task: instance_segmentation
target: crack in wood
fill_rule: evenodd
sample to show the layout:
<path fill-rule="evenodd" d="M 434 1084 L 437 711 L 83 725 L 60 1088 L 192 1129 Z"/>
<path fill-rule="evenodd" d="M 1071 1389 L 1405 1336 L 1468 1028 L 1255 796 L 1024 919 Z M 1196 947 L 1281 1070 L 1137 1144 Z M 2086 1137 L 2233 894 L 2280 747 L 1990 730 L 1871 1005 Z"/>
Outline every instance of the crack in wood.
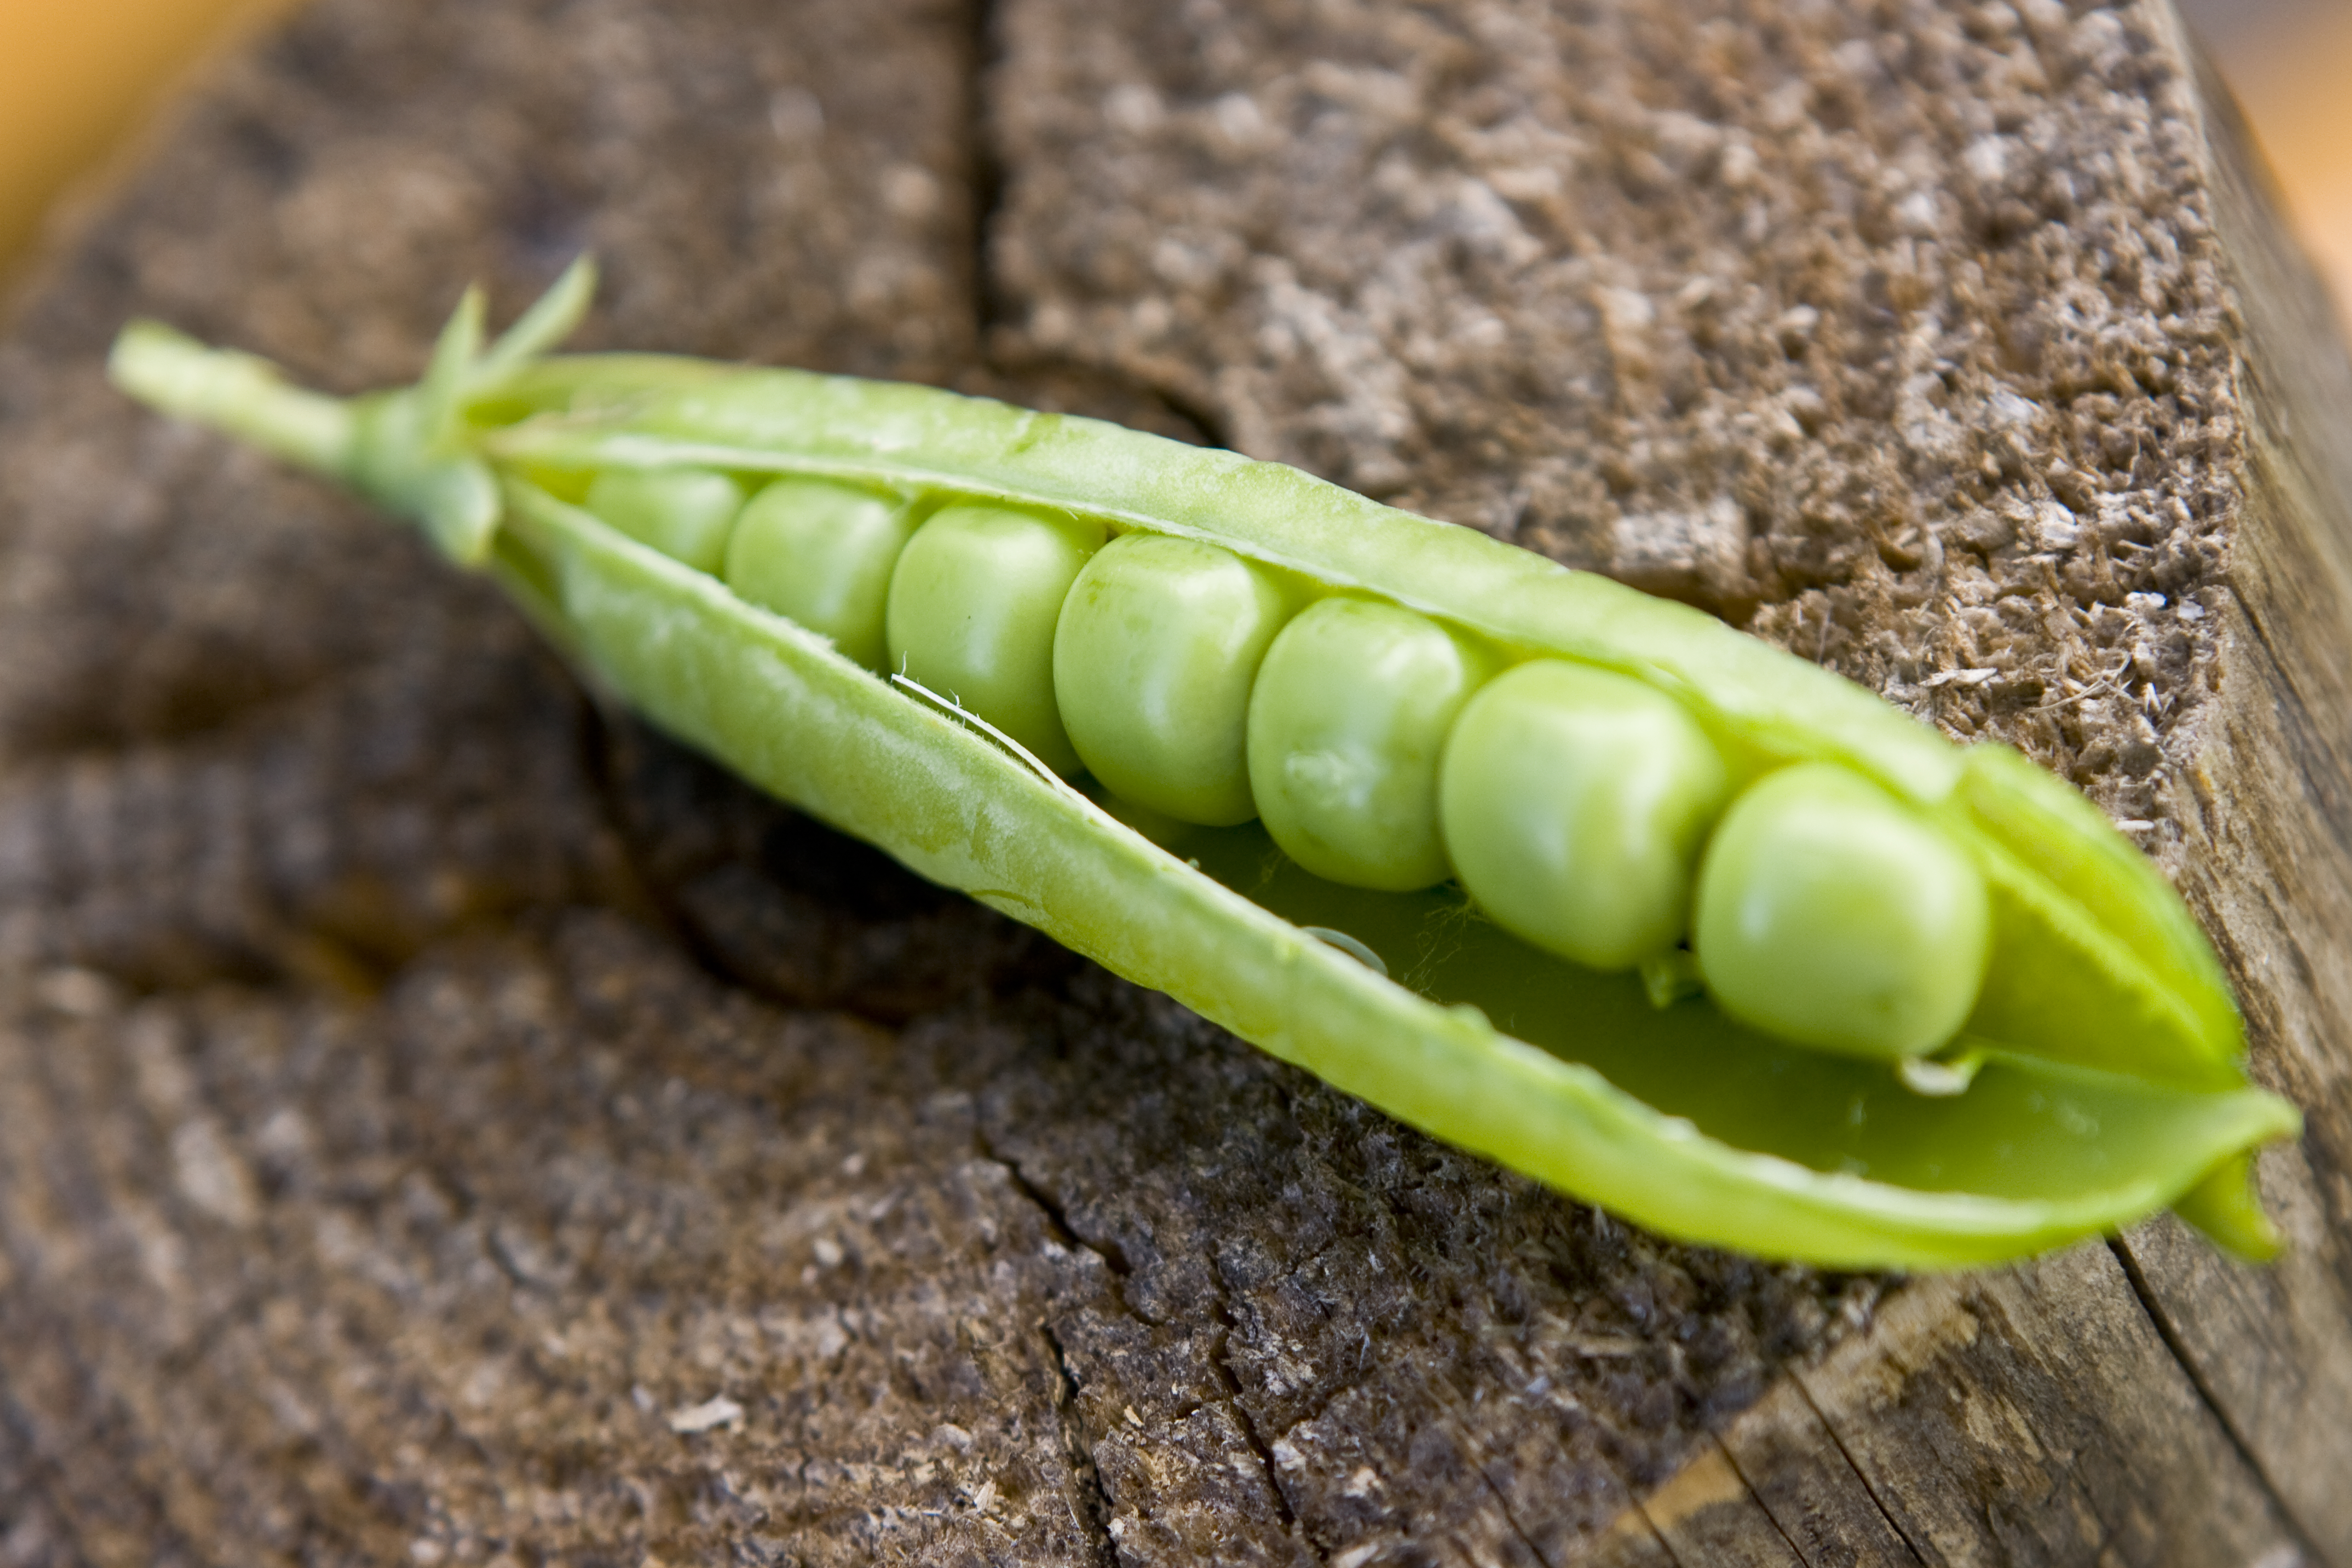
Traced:
<path fill-rule="evenodd" d="M 1486 1465 L 1481 1463 L 1474 1467 L 1480 1479 L 1493 1497 L 1505 1521 L 1517 1538 L 1542 1568 L 1557 1568 L 1554 1561 L 1531 1537 L 1520 1521 L 1507 1494 L 1488 1472 Z"/>
<path fill-rule="evenodd" d="M 2344 1561 L 2323 1549 L 2285 1499 L 2252 1445 L 2230 1415 L 2184 1341 L 2158 1300 L 2150 1281 L 2124 1237 L 2110 1237 L 2107 1244 L 2149 1322 L 2209 1414 L 2265 1495 L 2283 1527 L 2311 1563 L 2342 1566 Z"/>
<path fill-rule="evenodd" d="M 1926 1565 L 1930 1560 L 1920 1545 L 1903 1526 L 1853 1455 L 1845 1439 L 1799 1371 L 1792 1369 L 1789 1375 L 1790 1383 L 1827 1434 L 1839 1455 L 1888 1528 L 1904 1545 L 1916 1562 Z"/>
<path fill-rule="evenodd" d="M 1675 1568 L 1691 1568 L 1651 1511 L 1646 1500 L 1637 1498 L 1633 1504 L 1633 1509 L 1646 1529 L 1651 1539 Z"/>
<path fill-rule="evenodd" d="M 1720 1434 L 1710 1432 L 1708 1438 L 1757 1509 L 1789 1549 L 1792 1558 L 1806 1568 L 1813 1568 L 1813 1560 L 1803 1552 L 1763 1497 Z"/>
<path fill-rule="evenodd" d="M 1274 1455 L 1243 1401 L 1240 1384 L 1230 1364 L 1226 1346 L 1236 1326 L 1221 1285 L 1212 1301 L 1221 1331 L 1206 1359 L 1224 1394 L 1223 1402 L 1260 1466 L 1285 1532 L 1309 1547 L 1320 1561 L 1328 1556 L 1307 1537 L 1283 1488 Z M 982 1156 L 1003 1170 L 1013 1188 L 1038 1209 L 1054 1241 L 1071 1249 L 1087 1251 L 1100 1259 L 1110 1276 L 1109 1289 L 1119 1310 L 1139 1322 L 1150 1322 L 1127 1300 L 1123 1282 L 1132 1270 L 1121 1248 L 1091 1240 L 1075 1226 L 1060 1199 L 1028 1177 L 1017 1162 L 996 1152 L 985 1136 L 974 1134 Z M 1066 1428 L 1078 1418 L 1075 1403 L 1078 1385 L 1059 1340 L 1048 1324 L 1041 1326 L 1052 1349 L 1066 1397 Z M 1089 1447 L 1084 1447 L 1084 1461 L 1093 1492 L 1102 1500 L 1107 1542 L 1110 1499 Z"/>
<path fill-rule="evenodd" d="M 991 330 L 1006 321 L 1007 311 L 990 257 L 990 237 L 1003 205 L 1007 183 L 1005 163 L 992 129 L 986 80 L 1001 52 L 997 0 L 971 0 L 968 33 L 970 51 L 964 144 L 971 189 L 971 307 L 976 351 L 984 363 L 992 360 L 988 341 Z"/>
<path fill-rule="evenodd" d="M 1066 1451 L 1079 1487 L 1080 1496 L 1072 1501 L 1072 1517 L 1094 1551 L 1097 1561 L 1110 1568 L 1117 1568 L 1118 1554 L 1110 1525 L 1116 1510 L 1087 1436 L 1077 1401 L 1079 1384 L 1069 1366 L 1064 1346 L 1049 1321 L 1041 1321 L 1038 1328 L 1051 1356 L 1060 1384 L 1055 1406 L 1060 1421 Z"/>
<path fill-rule="evenodd" d="M 1283 1485 L 1272 1448 L 1258 1429 L 1255 1421 L 1244 1402 L 1240 1383 L 1231 1365 L 1229 1345 L 1239 1325 L 1232 1311 L 1224 1284 L 1217 1270 L 1213 1269 L 1210 1276 L 1216 1285 L 1210 1300 L 1220 1330 L 1207 1359 L 1225 1393 L 1225 1403 L 1244 1439 L 1258 1460 L 1285 1531 L 1302 1541 L 1307 1540 Z M 1306 1543 L 1320 1557 L 1327 1555 L 1310 1541 Z"/>

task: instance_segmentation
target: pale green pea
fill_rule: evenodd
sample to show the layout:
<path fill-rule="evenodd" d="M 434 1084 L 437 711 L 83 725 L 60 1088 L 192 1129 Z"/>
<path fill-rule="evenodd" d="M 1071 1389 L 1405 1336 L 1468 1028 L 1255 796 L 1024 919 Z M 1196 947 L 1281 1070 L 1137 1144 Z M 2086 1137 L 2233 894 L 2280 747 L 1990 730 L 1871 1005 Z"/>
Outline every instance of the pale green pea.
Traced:
<path fill-rule="evenodd" d="M 1252 685 L 1267 647 L 1293 607 L 1272 575 L 1223 549 L 1184 539 L 1133 532 L 1111 542 L 1086 563 L 1063 606 L 1054 647 L 1055 693 L 1071 741 L 1088 769 L 1115 795 L 1184 822 L 1223 827 L 1255 816 L 1245 758 L 1245 735 Z"/>
<path fill-rule="evenodd" d="M 1815 1049 L 1892 1060 L 1930 1053 L 1948 1042 L 1969 1018 L 1983 978 L 1990 943 L 1990 908 L 1983 877 L 1937 833 L 1875 786 L 1841 767 L 1811 763 L 1773 773 L 1735 800 L 1706 851 L 1698 884 L 1693 943 L 1709 994 L 1727 1013 Z"/>
<path fill-rule="evenodd" d="M 1440 816 L 1447 853 L 1465 891 L 1505 929 L 1539 947 L 1602 971 L 1630 968 L 1675 946 L 1685 934 L 1698 849 L 1728 790 L 1726 768 L 1718 752 L 1680 704 L 1629 677 L 1554 660 L 1534 660 L 1502 674 L 1470 699 L 1447 742 L 1440 773 Z"/>
<path fill-rule="evenodd" d="M 725 556 L 724 579 L 740 596 L 833 639 L 842 655 L 871 669 L 882 670 L 887 663 L 886 611 L 893 568 L 915 529 L 915 518 L 905 503 L 866 490 L 824 480 L 785 479 L 768 485 L 746 504 L 733 529 Z"/>
<path fill-rule="evenodd" d="M 718 573 L 726 552 L 729 533 L 743 504 L 743 489 L 729 476 L 707 468 L 679 468 L 652 469 L 612 468 L 598 474 L 586 491 L 583 508 L 621 531 L 700 572 Z"/>
<path fill-rule="evenodd" d="M 1079 571 L 1103 542 L 1106 531 L 1097 521 L 964 503 L 936 511 L 913 533 L 893 573 L 886 605 L 887 648 L 890 668 L 998 727 L 1058 773 L 1075 773 L 1081 765 L 1059 716 L 1054 690 L 1053 644 L 1061 605 Z"/>
<path fill-rule="evenodd" d="M 1318 603 L 1290 622 L 1269 647 L 1252 695 L 1248 722 L 1248 772 L 1258 811 L 1276 844 L 1311 872 L 1349 886 L 1399 892 L 1431 886 L 1450 874 L 1436 816 L 1437 766 L 1447 732 L 1465 700 L 1491 669 L 1491 658 L 1434 620 L 1386 603 L 1337 596 Z"/>
<path fill-rule="evenodd" d="M 2294 1109 L 2245 1081 L 2241 1026 L 2214 953 L 2159 871 L 2063 784 L 2000 748 L 1959 749 L 1865 691 L 1689 610 L 1340 490 L 1298 471 L 1105 426 L 917 387 L 635 355 L 540 358 L 586 306 L 588 270 L 577 268 L 496 344 L 484 345 L 478 299 L 457 313 L 419 385 L 343 404 L 286 385 L 268 366 L 143 323 L 125 330 L 110 364 L 120 385 L 336 478 L 414 521 L 453 561 L 490 570 L 563 648 L 673 734 L 942 885 L 960 888 L 1412 1124 L 1672 1236 L 1838 1267 L 1947 1268 L 2016 1257 L 2127 1224 L 2164 1202 L 2246 1257 L 2279 1245 L 2249 1185 L 2253 1150 L 2296 1129 Z M 1108 527 L 1196 540 L 1455 644 L 1622 671 L 1684 706 L 1746 766 L 1834 762 L 1814 771 L 1985 879 L 1994 934 L 1983 997 L 1965 1020 L 1973 1073 L 1948 1074 L 1962 1091 L 1929 1098 L 1884 1059 L 1810 1047 L 1736 1021 L 1728 950 L 1708 943 L 1717 1002 L 1654 1005 L 1643 982 L 1569 963 L 1471 916 L 1454 889 L 1374 893 L 1313 875 L 1256 826 L 1185 826 L 1129 802 L 1096 803 L 1010 758 L 994 739 L 849 666 L 814 637 L 581 509 L 589 474 L 647 465 L 838 481 L 927 503 L 1081 520 L 1080 559 Z M 1026 549 L 979 552 L 965 599 L 951 560 L 921 590 L 951 620 L 1014 598 L 1050 633 L 1060 599 L 1013 569 Z M 1381 679 L 1377 648 L 1299 704 L 1344 710 Z M 1039 650 L 1027 695 L 1051 705 L 1050 663 Z M 1807 959 L 1836 979 L 1853 957 Z"/>

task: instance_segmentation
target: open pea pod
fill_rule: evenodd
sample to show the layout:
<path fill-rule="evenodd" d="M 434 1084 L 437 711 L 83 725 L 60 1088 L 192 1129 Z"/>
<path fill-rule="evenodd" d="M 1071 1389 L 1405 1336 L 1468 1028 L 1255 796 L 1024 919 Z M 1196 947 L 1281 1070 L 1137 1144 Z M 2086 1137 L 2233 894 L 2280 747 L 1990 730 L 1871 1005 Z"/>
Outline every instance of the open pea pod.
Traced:
<path fill-rule="evenodd" d="M 258 363 L 140 324 L 117 346 L 117 381 L 161 408 L 205 419 L 358 488 L 418 521 L 453 558 L 492 570 L 550 636 L 649 717 L 768 790 L 1428 1131 L 1672 1236 L 1828 1265 L 1930 1268 L 1990 1263 L 2116 1227 L 2168 1204 L 2241 1255 L 2267 1256 L 2278 1241 L 2249 1191 L 2251 1152 L 2299 1128 L 2293 1108 L 2245 1082 L 2241 1025 L 2216 959 L 2169 885 L 2086 801 L 2008 751 L 1956 747 L 1860 688 L 1678 605 L 1367 500 L 1282 466 L 926 388 L 637 355 L 541 357 L 585 303 L 583 270 L 487 352 L 470 300 L 421 386 L 343 405 L 284 385 Z M 1424 616 L 1486 671 L 1547 659 L 1623 676 L 1671 699 L 1718 751 L 1735 787 L 1814 763 L 1867 781 L 1981 879 L 1990 927 L 1982 985 L 1944 1059 L 1963 1064 L 1933 1093 L 1903 1063 L 1808 1047 L 1657 983 L 1671 964 L 1603 974 L 1507 935 L 1452 882 L 1394 893 L 1316 876 L 1256 824 L 1140 833 L 1142 815 L 1073 785 L 1003 730 L 909 680 L 884 679 L 806 626 L 749 601 L 715 568 L 724 531 L 695 533 L 683 511 L 614 527 L 631 476 L 721 476 L 740 493 L 826 480 L 901 521 L 1013 513 L 1087 541 L 1141 534 L 1192 541 L 1245 561 L 1292 602 L 1359 601 Z"/>

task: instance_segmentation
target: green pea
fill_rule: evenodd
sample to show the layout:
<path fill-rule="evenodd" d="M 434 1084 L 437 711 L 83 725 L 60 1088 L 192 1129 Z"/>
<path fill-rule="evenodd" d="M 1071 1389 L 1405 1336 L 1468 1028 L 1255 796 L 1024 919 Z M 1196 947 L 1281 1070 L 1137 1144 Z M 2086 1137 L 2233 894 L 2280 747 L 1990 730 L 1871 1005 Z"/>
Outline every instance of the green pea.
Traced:
<path fill-rule="evenodd" d="M 738 595 L 833 639 L 842 655 L 877 672 L 887 664 L 886 610 L 893 568 L 916 527 L 910 508 L 874 492 L 824 480 L 786 479 L 766 486 L 742 509 L 727 547 L 723 576 Z"/>
<path fill-rule="evenodd" d="M 1138 532 L 1116 540 L 1087 562 L 1063 605 L 1054 648 L 1055 692 L 1071 741 L 1089 771 L 1117 795 L 1188 823 L 1222 826 L 1244 823 L 1256 815 L 1244 756 L 1251 688 L 1267 647 L 1291 611 L 1288 598 L 1271 575 L 1227 551 L 1193 541 Z"/>
<path fill-rule="evenodd" d="M 1771 773 L 1735 801 L 1706 850 L 1698 882 L 1694 945 L 1703 977 L 1714 1000 L 1732 1016 L 1804 1045 L 1851 1056 L 1894 1059 L 1923 1055 L 1942 1047 L 1959 1030 L 1975 1005 L 1990 949 L 1990 907 L 1983 877 L 1934 829 L 1875 786 L 1841 766 L 1811 763 Z"/>
<path fill-rule="evenodd" d="M 1268 649 L 1252 695 L 1247 736 L 1249 783 L 1267 830 L 1280 848 L 1315 874 L 1354 887 L 1402 891 L 1433 885 L 1449 875 L 1436 813 L 1437 766 L 1447 733 L 1462 706 L 1489 671 L 1490 660 L 1462 637 L 1428 617 L 1386 604 L 1351 596 L 1322 600 L 1288 624 Z"/>
<path fill-rule="evenodd" d="M 457 312 L 419 384 L 344 403 L 287 385 L 269 366 L 143 322 L 125 329 L 110 364 L 120 386 L 335 478 L 417 524 L 452 561 L 489 571 L 560 647 L 672 732 L 768 790 L 1418 1127 L 1676 1237 L 1838 1267 L 1955 1268 L 2019 1257 L 2131 1223 L 2163 1204 L 2248 1258 L 2279 1246 L 2248 1184 L 2255 1150 L 2298 1129 L 2294 1108 L 2246 1081 L 2241 1024 L 2217 957 L 2164 875 L 2066 784 L 1999 747 L 1960 748 L 1860 688 L 1683 607 L 1348 492 L 1283 466 L 929 388 L 636 355 L 543 357 L 586 308 L 591 271 L 579 267 L 495 344 L 484 344 L 478 295 Z M 1244 755 L 1264 826 L 1191 826 L 1108 791 L 1092 800 L 751 603 L 753 570 L 730 584 L 629 542 L 683 515 L 670 499 L 593 515 L 583 476 L 648 468 L 841 485 L 939 510 L 898 555 L 885 605 L 885 658 L 1066 769 L 1078 765 L 1057 713 L 1054 643 L 1067 589 L 1105 537 L 1199 542 L 1325 598 L 1276 635 L 1250 692 Z M 1617 909 L 1622 937 L 1678 857 L 1680 826 L 1706 771 L 1657 766 L 1688 798 L 1652 814 L 1640 702 L 1566 705 L 1614 739 L 1560 752 L 1551 704 L 1517 721 L 1519 676 L 1473 713 L 1456 714 L 1489 670 L 1484 648 L 1634 680 L 1741 759 L 1782 766 L 1733 805 L 1701 859 L 1691 956 L 1670 950 L 1637 981 L 1529 948 L 1444 886 L 1391 893 L 1445 875 L 1440 826 L 1459 843 L 1469 890 L 1505 919 L 1528 844 L 1615 845 L 1633 870 L 1567 879 L 1570 909 Z M 1134 685 L 1103 681 L 1104 766 L 1152 775 L 1209 756 L 1216 728 L 1145 712 L 1150 692 L 1214 689 L 1190 614 L 1152 612 Z M 1915 1056 L 1965 1024 L 1969 1064 L 1926 1074 Z M 1109 597 L 1134 613 L 1185 595 L 1148 574 Z M 1073 642 L 1073 661 L 1116 663 L 1117 627 Z M 1713 1003 L 1653 1005 L 1695 965 Z M 1120 555 L 1175 561 L 1156 543 L 1123 542 Z M 1537 939 L 1570 927 L 1550 905 Z"/>
<path fill-rule="evenodd" d="M 725 554 L 730 531 L 743 505 L 743 489 L 729 476 L 709 469 L 680 467 L 651 469 L 613 468 L 601 472 L 590 485 L 583 503 L 585 509 L 624 533 L 697 570 L 716 574 Z"/>
<path fill-rule="evenodd" d="M 1697 724 L 1675 700 L 1629 677 L 1554 660 L 1534 660 L 1504 673 L 1471 698 L 1447 742 L 1440 773 L 1440 816 L 1447 853 L 1466 892 L 1505 929 L 1539 947 L 1602 971 L 1632 967 L 1675 946 L 1685 933 L 1698 849 L 1728 790 L 1724 763 Z"/>
<path fill-rule="evenodd" d="M 941 509 L 920 525 L 901 553 L 890 581 L 886 611 L 887 649 L 891 667 L 1003 731 L 1058 773 L 1075 773 L 1081 765 L 1058 714 L 1053 674 L 1055 632 L 1064 600 L 1087 559 L 1102 544 L 1106 531 L 1100 522 L 963 503 Z"/>

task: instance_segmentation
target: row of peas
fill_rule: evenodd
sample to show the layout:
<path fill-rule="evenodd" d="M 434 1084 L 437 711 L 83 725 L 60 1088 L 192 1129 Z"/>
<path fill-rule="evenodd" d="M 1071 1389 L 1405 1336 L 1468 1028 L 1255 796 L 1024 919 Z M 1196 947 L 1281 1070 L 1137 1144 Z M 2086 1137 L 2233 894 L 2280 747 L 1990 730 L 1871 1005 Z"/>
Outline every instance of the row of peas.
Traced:
<path fill-rule="evenodd" d="M 1789 1041 L 1844 1054 L 1899 1060 L 1932 1052 L 1952 1039 L 1973 1009 L 1990 950 L 1990 908 L 1981 874 L 1950 841 L 1874 784 L 1832 763 L 1798 764 L 1740 782 L 1700 724 L 1671 697 L 1629 676 L 1549 658 L 1512 663 L 1459 628 L 1381 599 L 1330 592 L 1199 541 L 988 504 L 924 505 L 821 479 L 782 478 L 750 495 L 730 474 L 702 469 L 611 469 L 593 478 L 583 504 L 605 522 L 833 641 L 845 658 L 952 697 L 1065 775 L 1086 770 L 1119 800 L 1179 823 L 1223 827 L 1259 818 L 1276 846 L 1310 871 L 1342 885 L 1402 892 L 1454 879 L 1492 920 L 1526 942 L 1592 968 L 1619 971 L 1688 953 L 1718 1006 Z"/>

